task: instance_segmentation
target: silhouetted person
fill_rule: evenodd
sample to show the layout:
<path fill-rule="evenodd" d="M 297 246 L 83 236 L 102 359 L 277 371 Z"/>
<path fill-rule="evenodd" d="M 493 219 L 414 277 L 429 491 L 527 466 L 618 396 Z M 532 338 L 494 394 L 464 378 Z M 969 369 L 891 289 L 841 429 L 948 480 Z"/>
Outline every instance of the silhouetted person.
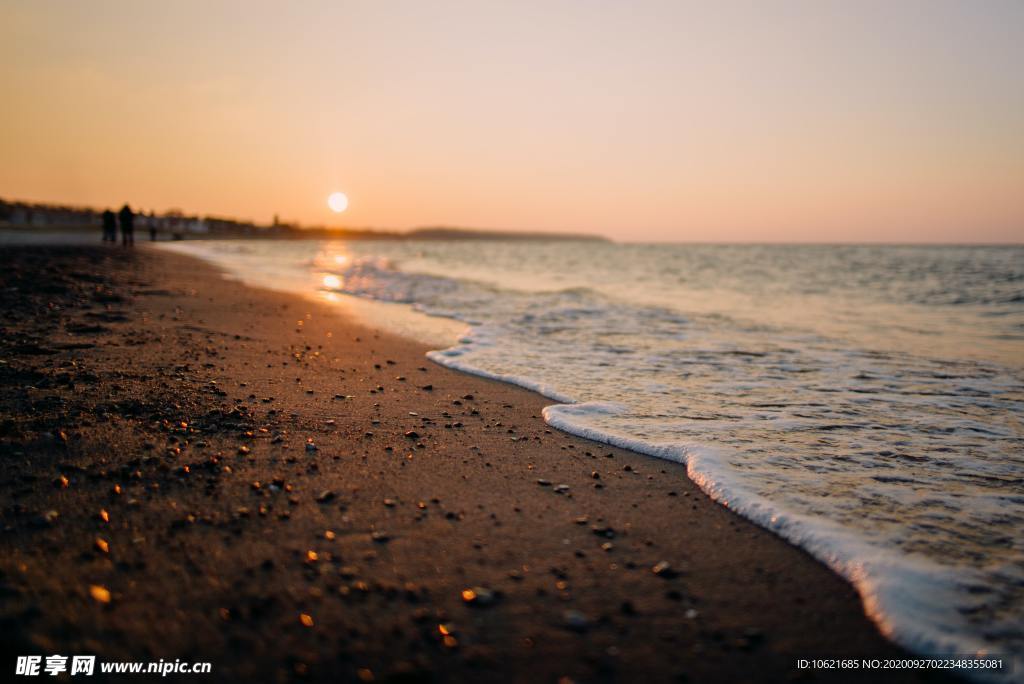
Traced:
<path fill-rule="evenodd" d="M 122 237 L 122 244 L 125 246 L 134 245 L 134 215 L 127 202 L 119 212 L 119 220 Z"/>
<path fill-rule="evenodd" d="M 115 214 L 108 208 L 102 213 L 103 237 L 103 242 L 116 242 L 117 224 Z"/>
<path fill-rule="evenodd" d="M 148 218 L 148 222 L 151 241 L 157 241 L 157 234 L 158 220 L 155 214 L 155 212 L 151 211 Z"/>

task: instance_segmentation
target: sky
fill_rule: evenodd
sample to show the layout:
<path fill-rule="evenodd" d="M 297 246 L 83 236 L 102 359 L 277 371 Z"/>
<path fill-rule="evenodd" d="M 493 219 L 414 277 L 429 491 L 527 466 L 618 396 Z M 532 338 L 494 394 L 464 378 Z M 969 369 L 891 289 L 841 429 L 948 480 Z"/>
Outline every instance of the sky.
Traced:
<path fill-rule="evenodd" d="M 310 225 L 400 228 L 437 225 L 597 233 L 620 240 L 730 242 L 1024 242 L 1024 3 L 1017 0 L 822 0 L 757 2 L 472 1 L 305 0 L 301 2 L 0 0 L 0 197 L 11 199 L 184 211 L 269 222 L 273 216 Z M 349 211 L 333 215 L 325 200 L 335 190 L 349 195 Z"/>

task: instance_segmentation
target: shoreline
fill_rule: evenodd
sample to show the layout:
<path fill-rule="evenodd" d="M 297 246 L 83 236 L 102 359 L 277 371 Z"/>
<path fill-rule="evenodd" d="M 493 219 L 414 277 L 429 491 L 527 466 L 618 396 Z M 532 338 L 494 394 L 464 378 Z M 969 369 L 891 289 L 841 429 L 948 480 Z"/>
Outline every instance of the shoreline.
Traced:
<path fill-rule="evenodd" d="M 4 382 L 12 390 L 0 408 L 0 447 L 6 462 L 0 575 L 7 653 L 93 653 L 110 658 L 211 660 L 214 680 L 307 678 L 315 681 L 401 678 L 467 681 L 687 679 L 694 681 L 774 680 L 811 675 L 795 669 L 797 657 L 905 657 L 865 616 L 855 589 L 806 553 L 712 501 L 688 478 L 684 466 L 560 433 L 540 418 L 549 401 L 529 390 L 427 363 L 425 345 L 363 327 L 328 304 L 225 280 L 215 266 L 161 249 L 10 248 L 4 286 L 19 288 L 4 305 Z M 926 679 L 916 672 L 870 673 L 871 679 Z M 816 671 L 830 681 L 864 679 L 863 673 Z M 93 585 L 110 591 L 106 602 L 96 598 Z"/>

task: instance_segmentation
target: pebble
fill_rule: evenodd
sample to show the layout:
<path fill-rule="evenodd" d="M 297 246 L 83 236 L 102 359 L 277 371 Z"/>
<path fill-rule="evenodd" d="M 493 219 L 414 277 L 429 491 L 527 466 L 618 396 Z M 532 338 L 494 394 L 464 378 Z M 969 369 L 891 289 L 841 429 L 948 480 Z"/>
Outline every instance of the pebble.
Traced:
<path fill-rule="evenodd" d="M 660 561 L 652 567 L 652 572 L 656 575 L 663 578 L 668 579 L 675 577 L 677 573 L 666 560 Z"/>
<path fill-rule="evenodd" d="M 566 484 L 561 484 L 554 486 L 553 491 L 560 494 L 569 491 L 570 487 Z"/>
<path fill-rule="evenodd" d="M 544 479 L 537 479 L 537 484 L 541 486 L 550 486 L 551 484 L 552 483 L 548 480 Z"/>
<path fill-rule="evenodd" d="M 329 502 L 335 498 L 335 493 L 331 490 L 324 490 L 317 496 L 316 501 L 319 503 L 325 503 Z"/>
<path fill-rule="evenodd" d="M 570 609 L 563 612 L 563 617 L 566 627 L 575 631 L 580 632 L 586 631 L 590 625 L 590 619 L 583 613 L 574 609 Z"/>
<path fill-rule="evenodd" d="M 480 586 L 473 586 L 475 587 L 464 589 L 461 593 L 461 597 L 466 604 L 476 606 L 485 606 L 494 602 L 496 597 L 495 593 L 490 589 Z"/>
<path fill-rule="evenodd" d="M 100 603 L 107 604 L 111 603 L 111 593 L 107 588 L 101 585 L 90 585 L 89 590 L 91 597 L 96 601 Z"/>

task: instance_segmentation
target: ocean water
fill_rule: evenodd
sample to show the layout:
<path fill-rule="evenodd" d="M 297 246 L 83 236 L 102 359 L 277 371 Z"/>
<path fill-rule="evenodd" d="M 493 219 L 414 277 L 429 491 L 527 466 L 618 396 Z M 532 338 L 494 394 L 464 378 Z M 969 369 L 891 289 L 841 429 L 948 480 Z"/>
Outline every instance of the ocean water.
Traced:
<path fill-rule="evenodd" d="M 1020 677 L 1024 647 L 1024 247 L 768 246 L 636 245 L 595 242 L 233 242 L 182 242 L 170 248 L 204 256 L 245 281 L 338 299 L 379 301 L 377 319 L 439 347 L 428 355 L 436 363 L 535 389 L 553 400 L 543 417 L 562 430 L 686 464 L 690 477 L 720 503 L 807 550 L 856 585 L 867 612 L 893 640 L 923 655 L 992 654 L 1008 658 Z M 454 338 L 451 320 L 461 322 Z"/>

